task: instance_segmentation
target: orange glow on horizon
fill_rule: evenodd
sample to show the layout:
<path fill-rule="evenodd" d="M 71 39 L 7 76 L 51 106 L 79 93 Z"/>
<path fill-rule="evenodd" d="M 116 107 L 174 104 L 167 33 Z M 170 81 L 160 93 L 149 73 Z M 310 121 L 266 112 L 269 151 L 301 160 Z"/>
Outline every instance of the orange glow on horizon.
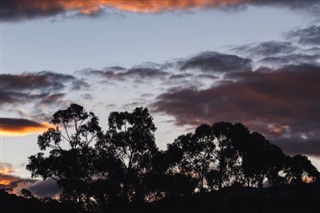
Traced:
<path fill-rule="evenodd" d="M 0 164 L 0 185 L 4 185 L 7 186 L 11 184 L 14 180 L 14 178 L 11 178 L 7 176 L 3 176 L 6 175 L 10 174 L 16 171 L 9 165 L 4 164 Z"/>
<path fill-rule="evenodd" d="M 0 175 L 12 173 L 15 171 L 13 168 L 4 168 L 0 167 Z"/>
<path fill-rule="evenodd" d="M 48 11 L 52 9 L 77 10 L 86 15 L 91 14 L 98 11 L 100 8 L 105 7 L 112 8 L 125 11 L 141 13 L 154 13 L 166 11 L 186 9 L 191 9 L 193 8 L 198 9 L 210 7 L 233 6 L 242 3 L 246 3 L 254 1 L 252 0 L 160 0 L 95 0 L 62 0 L 48 1 L 28 0 L 20 1 L 18 7 L 19 10 L 28 9 L 36 9 L 44 11 Z"/>
<path fill-rule="evenodd" d="M 47 130 L 48 128 L 53 127 L 51 124 L 44 122 L 37 126 L 29 126 L 13 128 L 8 128 L 1 126 L 0 127 L 0 136 L 10 136 L 14 137 L 15 136 L 22 136 L 26 135 L 33 134 L 41 133 Z"/>
<path fill-rule="evenodd" d="M 12 182 L 12 180 L 8 179 L 4 179 L 0 178 L 0 185 L 5 185 L 6 186 L 11 184 Z"/>

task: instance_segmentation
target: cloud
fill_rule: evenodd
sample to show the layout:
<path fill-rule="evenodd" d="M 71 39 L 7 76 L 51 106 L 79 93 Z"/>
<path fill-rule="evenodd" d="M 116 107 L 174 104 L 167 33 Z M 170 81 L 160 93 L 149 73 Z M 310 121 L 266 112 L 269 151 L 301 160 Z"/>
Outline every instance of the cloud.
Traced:
<path fill-rule="evenodd" d="M 290 65 L 309 64 L 316 64 L 320 58 L 320 54 L 289 54 L 291 55 L 278 56 L 274 56 L 266 57 L 260 60 L 259 62 L 261 62 L 264 64 L 270 65 L 274 65 L 279 67 L 285 65 Z"/>
<path fill-rule="evenodd" d="M 294 66 L 286 66 L 280 69 L 275 70 L 269 69 L 261 69 L 254 72 L 250 71 L 233 73 L 226 75 L 225 80 L 218 84 L 207 89 L 199 89 L 195 87 L 173 88 L 157 97 L 155 101 L 151 106 L 153 111 L 167 114 L 173 116 L 178 126 L 189 125 L 195 126 L 204 123 L 211 123 L 220 121 L 241 122 L 248 126 L 252 129 L 266 134 L 269 138 L 282 137 L 293 138 L 298 135 L 303 135 L 307 138 L 314 138 L 317 131 L 320 125 L 320 116 L 319 112 L 320 106 L 320 67 L 313 65 L 298 65 Z M 316 153 L 320 157 L 320 150 Z M 320 137 L 316 137 L 319 141 Z"/>
<path fill-rule="evenodd" d="M 57 73 L 46 71 L 39 72 L 33 72 L 18 74 L 0 74 L 0 105 L 10 104 L 11 105 L 27 103 L 31 101 L 40 101 L 43 99 L 47 99 L 50 97 L 58 97 L 58 96 L 62 99 L 64 96 L 64 94 L 60 92 L 67 87 L 70 83 L 72 90 L 87 89 L 89 86 L 84 80 L 78 79 L 71 75 Z"/>
<path fill-rule="evenodd" d="M 15 170 L 12 164 L 4 162 L 1 162 L 0 165 L 0 189 L 13 189 L 18 186 L 19 183 L 24 182 L 36 182 L 33 180 L 20 178 L 20 177 L 13 175 L 12 175 L 15 171 Z"/>
<path fill-rule="evenodd" d="M 16 178 L 14 176 L 10 175 L 11 173 L 15 172 L 15 171 L 12 165 L 8 163 L 3 162 L 3 164 L 1 161 L 0 166 L 0 188 L 5 188 L 9 186 L 12 182 L 16 181 Z"/>
<path fill-rule="evenodd" d="M 297 138 L 292 137 L 288 138 L 284 137 L 276 138 L 272 141 L 278 145 L 289 154 L 292 155 L 300 154 L 302 153 L 306 155 L 318 157 L 320 156 L 320 137 L 318 134 L 318 137 L 313 138 L 309 138 L 295 137 Z"/>
<path fill-rule="evenodd" d="M 40 123 L 33 121 L 25 119 L 9 118 L 0 118 L 0 136 L 13 136 L 22 135 L 33 134 L 37 133 L 42 132 L 48 129 L 51 125 L 47 123 Z"/>
<path fill-rule="evenodd" d="M 267 41 L 269 42 L 264 42 L 258 43 L 248 44 L 237 47 L 233 49 L 233 51 L 250 56 L 273 56 L 277 55 L 290 54 L 299 49 L 298 48 L 298 47 L 293 46 L 291 42 L 290 42 L 289 42 Z"/>
<path fill-rule="evenodd" d="M 34 89 L 49 90 L 58 90 L 63 88 L 64 86 L 63 82 L 69 81 L 74 79 L 74 77 L 69 75 L 53 73 L 52 72 L 42 71 L 43 72 L 33 73 L 24 73 L 20 75 L 7 74 L 3 74 L 0 76 L 1 84 L 0 86 L 1 90 L 9 90 L 7 89 L 16 90 L 30 90 Z"/>
<path fill-rule="evenodd" d="M 226 54 L 215 52 L 204 52 L 188 59 L 177 62 L 180 69 L 182 71 L 193 69 L 200 70 L 204 72 L 212 72 L 217 73 L 230 72 L 246 70 L 251 70 L 251 59 L 246 58 L 242 58 L 238 56 L 234 55 Z"/>
<path fill-rule="evenodd" d="M 15 172 L 13 165 L 9 163 L 3 162 L 4 163 L 0 163 L 0 189 L 9 189 L 13 190 L 9 193 L 13 193 L 17 195 L 21 195 L 21 191 L 24 187 L 25 188 L 31 191 L 33 195 L 39 198 L 50 197 L 52 198 L 55 197 L 61 193 L 61 190 L 57 184 L 56 181 L 50 178 L 45 180 L 37 180 L 25 178 L 23 178 L 11 174 Z"/>
<path fill-rule="evenodd" d="M 125 11 L 141 13 L 159 13 L 167 11 L 203 9 L 222 8 L 242 8 L 249 5 L 256 6 L 266 6 L 285 7 L 290 9 L 310 12 L 315 13 L 320 11 L 319 0 L 313 0 L 304 1 L 298 0 L 162 0 L 160 5 L 159 0 L 133 0 L 129 1 L 125 0 L 96 0 L 92 1 L 84 0 L 57 0 L 53 1 L 31 0 L 2 0 L 1 4 L 2 8 L 1 20 L 6 21 L 15 21 L 38 18 L 55 16 L 60 15 L 64 15 L 69 12 L 72 12 L 86 16 L 94 17 L 104 13 L 106 9 L 110 8 L 122 11 Z"/>
<path fill-rule="evenodd" d="M 119 69 L 119 66 L 115 69 L 111 68 L 107 68 L 103 70 L 94 70 L 86 69 L 78 72 L 84 75 L 93 75 L 97 76 L 102 77 L 107 80 L 114 81 L 118 81 L 135 80 L 133 81 L 147 80 L 158 79 L 164 77 L 168 75 L 168 73 L 156 68 L 136 67 L 127 70 L 124 68 Z"/>
<path fill-rule="evenodd" d="M 286 65 L 312 64 L 319 64 L 320 56 L 319 45 L 315 45 L 310 48 L 304 48 L 296 45 L 290 42 L 276 41 L 269 41 L 265 42 L 255 43 L 242 45 L 231 49 L 231 51 L 242 56 L 251 58 L 254 62 L 253 63 L 257 67 L 258 65 L 262 66 L 266 66 L 275 68 L 279 68 Z M 290 32 L 285 34 L 288 39 L 288 34 L 293 34 Z"/>
<path fill-rule="evenodd" d="M 42 198 L 47 197 L 55 197 L 61 193 L 62 191 L 59 187 L 56 181 L 50 178 L 42 181 L 38 181 L 27 187 L 27 189 L 31 191 L 34 196 Z"/>
<path fill-rule="evenodd" d="M 319 47 L 320 45 L 320 25 L 313 25 L 311 26 L 306 28 L 294 30 L 291 31 L 286 34 L 286 37 L 295 41 L 303 45 L 313 45 Z"/>

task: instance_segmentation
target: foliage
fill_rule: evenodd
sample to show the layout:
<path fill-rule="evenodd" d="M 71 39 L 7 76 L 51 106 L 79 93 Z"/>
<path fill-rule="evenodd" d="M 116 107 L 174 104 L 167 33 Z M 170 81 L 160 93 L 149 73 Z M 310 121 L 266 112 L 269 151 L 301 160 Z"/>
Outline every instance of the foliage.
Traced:
<path fill-rule="evenodd" d="M 63 190 L 59 201 L 67 201 L 75 204 L 77 211 L 84 212 L 103 212 L 167 198 L 175 199 L 192 194 L 230 187 L 242 186 L 262 188 L 264 185 L 275 186 L 319 180 L 319 173 L 306 156 L 298 155 L 292 157 L 286 156 L 278 146 L 272 144 L 262 135 L 256 132 L 250 132 L 247 127 L 239 123 L 218 122 L 211 126 L 204 124 L 196 128 L 194 132 L 181 135 L 172 143 L 168 145 L 166 150 L 159 150 L 156 145 L 154 135 L 156 128 L 147 108 L 137 108 L 131 112 L 111 112 L 108 119 L 108 130 L 102 131 L 99 125 L 99 120 L 94 113 L 85 111 L 82 106 L 71 104 L 67 109 L 56 111 L 51 122 L 54 126 L 38 137 L 38 144 L 41 152 L 29 157 L 27 169 L 31 171 L 32 177 L 53 178 Z M 25 189 L 22 193 L 26 198 L 35 199 L 30 191 Z"/>

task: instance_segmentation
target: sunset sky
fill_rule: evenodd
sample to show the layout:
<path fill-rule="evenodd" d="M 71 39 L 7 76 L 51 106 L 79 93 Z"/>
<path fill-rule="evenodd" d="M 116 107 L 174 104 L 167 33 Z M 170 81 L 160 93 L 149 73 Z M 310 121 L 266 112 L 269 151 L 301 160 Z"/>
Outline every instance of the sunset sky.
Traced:
<path fill-rule="evenodd" d="M 273 143 L 281 147 L 286 154 L 303 154 L 308 156 L 319 170 L 320 168 L 320 15 L 320 0 L 315 0 L 41 0 L 1 0 L 1 64 L 0 87 L 0 134 L 1 146 L 0 185 L 11 184 L 17 194 L 24 186 L 39 196 L 54 196 L 58 191 L 52 180 L 42 182 L 31 178 L 25 167 L 29 156 L 38 153 L 37 136 L 50 127 L 51 114 L 66 107 L 71 103 L 81 104 L 88 111 L 92 111 L 100 118 L 101 126 L 106 130 L 108 114 L 113 111 L 130 111 L 139 106 L 148 107 L 157 127 L 156 136 L 157 144 L 162 150 L 179 135 L 191 131 L 198 125 L 204 123 L 211 124 L 218 121 L 241 122 L 251 130 L 261 132 Z"/>

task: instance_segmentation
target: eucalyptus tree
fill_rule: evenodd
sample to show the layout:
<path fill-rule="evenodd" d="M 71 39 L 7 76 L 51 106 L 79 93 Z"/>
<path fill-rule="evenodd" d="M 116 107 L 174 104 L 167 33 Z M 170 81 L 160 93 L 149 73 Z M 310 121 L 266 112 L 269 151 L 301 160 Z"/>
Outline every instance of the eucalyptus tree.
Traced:
<path fill-rule="evenodd" d="M 212 125 L 212 131 L 215 138 L 216 148 L 214 151 L 216 156 L 216 163 L 215 167 L 217 172 L 215 174 L 218 180 L 216 181 L 218 185 L 218 190 L 225 186 L 229 186 L 238 181 L 237 179 L 241 173 L 241 156 L 239 151 L 237 148 L 239 142 L 236 134 L 235 129 L 233 124 L 228 122 L 219 122 Z"/>
<path fill-rule="evenodd" d="M 41 151 L 35 155 L 29 157 L 29 161 L 26 168 L 31 171 L 32 177 L 41 177 L 44 179 L 51 178 L 57 181 L 62 190 L 61 199 L 70 200 L 78 204 L 78 208 L 82 211 L 91 211 L 95 204 L 91 190 L 93 184 L 97 178 L 96 166 L 97 158 L 96 150 L 94 146 L 97 140 L 101 135 L 101 129 L 99 125 L 99 121 L 93 112 L 86 112 L 82 106 L 76 104 L 72 104 L 66 109 L 57 111 L 53 116 L 51 122 L 53 126 L 42 134 L 38 136 L 38 144 Z"/>
<path fill-rule="evenodd" d="M 155 141 L 154 133 L 156 128 L 153 122 L 153 119 L 150 115 L 147 108 L 137 108 L 131 112 L 113 112 L 109 114 L 108 124 L 109 128 L 97 144 L 97 148 L 107 153 L 111 153 L 121 162 L 121 166 L 123 172 L 122 193 L 123 197 L 131 201 L 139 199 L 144 199 L 145 193 L 143 183 L 144 176 L 151 171 L 152 165 L 152 158 L 158 151 Z"/>
<path fill-rule="evenodd" d="M 205 189 L 206 175 L 208 173 L 210 166 L 214 161 L 215 158 L 214 153 L 215 146 L 213 142 L 214 138 L 210 126 L 204 124 L 196 128 L 195 133 L 189 133 L 185 135 L 180 136 L 176 139 L 172 145 L 174 147 L 181 150 L 182 156 L 181 160 L 179 161 L 177 170 L 182 174 L 185 174 L 192 178 L 195 178 L 197 181 L 197 187 L 199 191 L 203 191 Z"/>

